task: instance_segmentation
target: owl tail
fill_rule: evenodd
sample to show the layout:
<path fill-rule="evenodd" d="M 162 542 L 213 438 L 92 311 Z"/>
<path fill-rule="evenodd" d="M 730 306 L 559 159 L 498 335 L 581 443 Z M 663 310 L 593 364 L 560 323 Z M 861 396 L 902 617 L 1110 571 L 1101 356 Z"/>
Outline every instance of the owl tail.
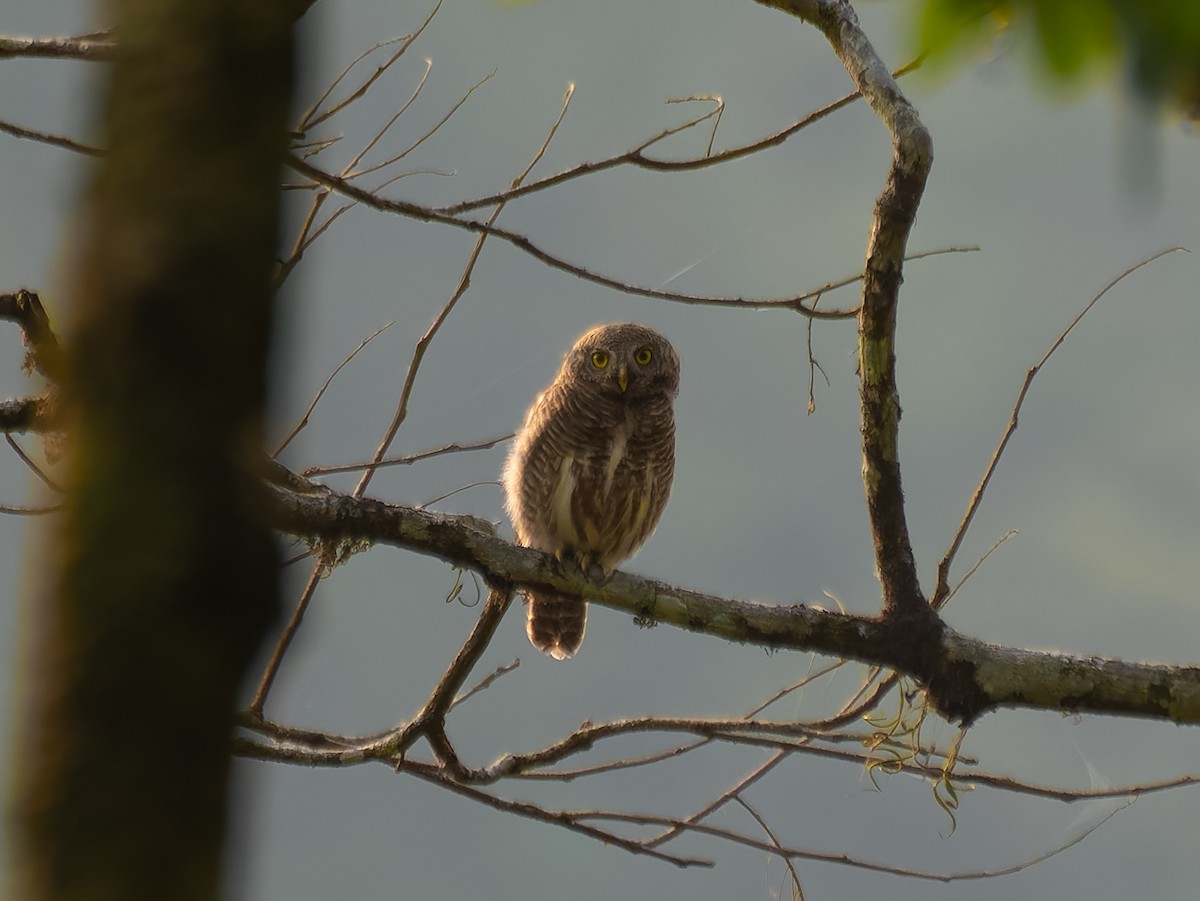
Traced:
<path fill-rule="evenodd" d="M 527 594 L 525 598 L 527 619 L 527 634 L 532 644 L 540 650 L 558 660 L 568 659 L 576 654 L 583 641 L 586 627 L 587 603 L 581 599 L 545 594 Z"/>

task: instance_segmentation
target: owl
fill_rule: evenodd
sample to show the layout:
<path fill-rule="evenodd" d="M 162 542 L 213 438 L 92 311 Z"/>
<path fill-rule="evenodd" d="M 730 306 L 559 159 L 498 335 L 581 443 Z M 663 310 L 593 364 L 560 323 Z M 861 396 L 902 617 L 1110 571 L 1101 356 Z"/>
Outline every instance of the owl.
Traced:
<path fill-rule="evenodd" d="M 568 352 L 554 381 L 534 400 L 507 459 L 503 475 L 506 503 L 518 544 L 551 553 L 591 574 L 598 569 L 606 576 L 645 542 L 659 521 L 670 492 L 674 470 L 674 400 L 678 391 L 680 364 L 673 346 L 655 330 L 632 322 L 600 325 L 583 334 Z M 533 645 L 558 660 L 573 657 L 582 643 L 586 625 L 586 601 L 537 591 L 526 593 L 527 633 Z"/>

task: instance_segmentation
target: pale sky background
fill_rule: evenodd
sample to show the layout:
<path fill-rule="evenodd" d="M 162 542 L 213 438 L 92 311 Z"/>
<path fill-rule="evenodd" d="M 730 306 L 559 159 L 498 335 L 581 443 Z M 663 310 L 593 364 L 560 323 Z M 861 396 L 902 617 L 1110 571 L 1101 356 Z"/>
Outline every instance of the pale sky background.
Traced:
<path fill-rule="evenodd" d="M 913 251 L 977 243 L 983 252 L 919 260 L 907 269 L 900 316 L 901 449 L 909 518 L 925 588 L 1001 433 L 1025 371 L 1097 290 L 1126 267 L 1169 245 L 1200 247 L 1200 136 L 1174 121 L 1146 119 L 1106 82 L 1078 92 L 1049 88 L 1013 40 L 949 78 L 905 81 L 933 136 L 936 159 L 910 246 Z M 716 593 L 780 603 L 807 600 L 873 612 L 879 604 L 862 495 L 851 323 L 818 324 L 813 346 L 832 383 L 817 385 L 817 414 L 807 417 L 806 323 L 796 314 L 684 307 L 586 285 L 497 242 L 486 249 L 468 293 L 431 348 L 396 453 L 511 431 L 574 337 L 594 322 L 634 319 L 659 327 L 677 346 L 683 363 L 676 490 L 657 533 L 628 570 Z M 1099 305 L 1037 378 L 1018 431 L 959 558 L 958 576 L 1006 530 L 1019 529 L 945 611 L 953 627 L 994 642 L 1137 659 L 1197 661 L 1200 516 L 1197 257 L 1178 253 L 1129 278 Z M 715 146 L 741 145 L 850 91 L 850 81 L 816 30 L 746 0 L 578 3 L 549 0 L 516 9 L 483 0 L 448 0 L 427 32 L 365 102 L 318 133 L 347 135 L 343 162 L 406 100 L 431 57 L 430 83 L 386 144 L 393 152 L 426 131 L 480 77 L 497 73 L 410 164 L 455 175 L 414 175 L 390 187 L 389 195 L 442 204 L 503 188 L 526 164 L 556 115 L 568 81 L 578 85 L 571 112 L 536 175 L 619 152 L 689 114 L 665 99 L 719 93 L 728 104 Z M 378 766 L 326 772 L 240 762 L 227 898 L 254 901 L 379 898 L 774 899 L 785 869 L 757 852 L 692 838 L 677 849 L 715 858 L 716 869 L 682 871 L 552 828 L 501 815 Z M 567 259 L 638 284 L 751 296 L 794 294 L 858 271 L 891 150 L 884 127 L 859 103 L 753 159 L 693 174 L 608 171 L 509 206 L 500 221 Z M 453 289 L 473 238 L 453 231 L 358 210 L 342 220 L 300 267 L 282 299 L 275 434 L 283 434 L 330 371 L 376 327 L 396 323 L 343 372 L 285 461 L 296 467 L 366 458 L 390 419 L 413 344 Z M 635 714 L 737 716 L 809 670 L 809 655 L 773 654 L 663 627 L 642 631 L 624 615 L 594 607 L 581 656 L 563 665 L 533 652 L 514 608 L 481 663 L 479 675 L 519 657 L 521 666 L 453 715 L 449 729 L 472 766 L 552 741 L 581 723 Z M 383 729 L 415 711 L 478 612 L 443 600 L 454 579 L 449 566 L 386 547 L 358 557 L 324 582 L 267 710 L 286 723 L 358 733 Z M 980 789 L 964 795 L 954 835 L 923 782 L 883 777 L 878 793 L 857 766 L 795 758 L 747 795 L 789 844 L 940 872 L 1004 867 L 1069 840 L 1114 804 L 1063 805 Z M 1143 798 L 1070 851 L 1013 877 L 943 885 L 801 862 L 808 899 L 1193 898 L 1200 875 L 1200 818 L 1194 789 Z M 1004 711 L 983 718 L 963 746 L 986 770 L 1067 786 L 1109 785 L 1199 771 L 1200 732 L 1159 723 Z M 61 315 L 63 240 L 85 169 L 72 154 L 0 135 L 0 287 L 39 289 L 52 315 Z M 567 809 L 588 806 L 689 815 L 764 756 L 722 747 L 679 762 L 569 785 L 512 784 L 502 794 Z M 0 120 L 86 138 L 102 67 L 71 62 L 0 62 Z M 427 5 L 322 1 L 308 18 L 302 107 L 358 52 L 419 25 Z M 33 559 L 26 520 L 0 517 L 0 767 L 7 768 L 23 562 Z M 379 473 L 372 494 L 414 504 L 498 473 L 504 448 Z M 0 19 L 2 34 L 74 34 L 101 25 L 85 4 L 8 0 Z M 897 5 L 862 4 L 863 24 L 890 65 L 907 60 Z M 17 327 L 0 328 L 0 391 L 27 394 Z M 437 508 L 503 520 L 499 488 L 485 485 L 456 495 Z M 858 678 L 813 687 L 791 707 L 801 719 L 826 713 Z M 33 483 L 12 454 L 0 455 L 0 503 L 24 503 Z M 665 145 L 672 156 L 703 152 L 699 133 Z M 755 832 L 746 815 L 730 807 L 711 822 Z M 852 305 L 853 288 L 827 302 Z"/>

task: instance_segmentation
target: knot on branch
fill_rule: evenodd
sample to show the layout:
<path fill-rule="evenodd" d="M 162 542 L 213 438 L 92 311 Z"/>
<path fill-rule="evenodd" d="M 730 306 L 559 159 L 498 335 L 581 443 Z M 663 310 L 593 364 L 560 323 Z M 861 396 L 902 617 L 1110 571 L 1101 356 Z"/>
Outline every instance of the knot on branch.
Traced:
<path fill-rule="evenodd" d="M 0 294 L 0 317 L 18 323 L 22 329 L 24 342 L 29 351 L 23 366 L 27 373 L 36 370 L 53 381 L 60 382 L 64 374 L 64 359 L 62 350 L 55 336 L 47 314 L 37 293 L 21 287 L 16 292 Z"/>

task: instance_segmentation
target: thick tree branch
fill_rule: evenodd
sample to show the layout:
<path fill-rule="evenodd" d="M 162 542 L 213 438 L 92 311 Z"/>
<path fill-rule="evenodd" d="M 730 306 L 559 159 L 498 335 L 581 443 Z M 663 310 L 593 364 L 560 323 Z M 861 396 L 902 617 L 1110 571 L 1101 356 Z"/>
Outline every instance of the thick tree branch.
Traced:
<path fill-rule="evenodd" d="M 905 516 L 898 450 L 898 429 L 901 412 L 895 376 L 895 336 L 896 314 L 906 246 L 933 159 L 931 136 L 859 25 L 856 13 L 846 0 L 758 0 L 814 23 L 823 33 L 859 91 L 892 135 L 893 158 L 883 192 L 877 200 L 869 244 L 859 319 L 859 358 L 863 453 L 863 478 L 885 613 L 932 623 L 934 619 L 920 588 Z M 927 649 L 913 644 L 914 657 Z M 916 630 L 933 636 L 936 630 Z"/>
<path fill-rule="evenodd" d="M 532 549 L 518 547 L 475 527 L 472 517 L 448 515 L 338 494 L 300 493 L 272 485 L 272 520 L 283 531 L 326 541 L 362 540 L 406 548 L 479 572 L 491 585 L 528 587 L 573 595 L 643 618 L 734 641 L 856 659 L 905 672 L 922 684 L 939 713 L 967 724 L 999 706 L 1140 716 L 1200 724 L 1200 667 L 1127 662 L 1102 657 L 1081 657 L 993 645 L 961 634 L 933 619 L 927 623 L 895 617 L 874 618 L 833 612 L 806 605 L 774 606 L 715 596 L 619 572 L 604 584 L 590 582 L 582 573 Z M 915 656 L 914 644 L 926 650 Z"/>
<path fill-rule="evenodd" d="M 47 396 L 11 399 L 0 401 L 0 432 L 5 433 L 35 432 L 42 433 L 53 431 L 55 424 L 53 413 L 53 401 Z"/>
<path fill-rule="evenodd" d="M 848 2 L 831 0 L 815 3 L 766 0 L 814 22 L 820 28 L 861 93 L 892 135 L 893 158 L 884 189 L 877 201 L 868 251 L 859 321 L 859 356 L 865 489 L 885 612 L 928 618 L 928 607 L 920 588 L 905 516 L 899 461 L 898 429 L 901 412 L 895 376 L 895 337 L 896 315 L 906 246 L 933 159 L 931 136 L 859 26 L 857 16 Z"/>

